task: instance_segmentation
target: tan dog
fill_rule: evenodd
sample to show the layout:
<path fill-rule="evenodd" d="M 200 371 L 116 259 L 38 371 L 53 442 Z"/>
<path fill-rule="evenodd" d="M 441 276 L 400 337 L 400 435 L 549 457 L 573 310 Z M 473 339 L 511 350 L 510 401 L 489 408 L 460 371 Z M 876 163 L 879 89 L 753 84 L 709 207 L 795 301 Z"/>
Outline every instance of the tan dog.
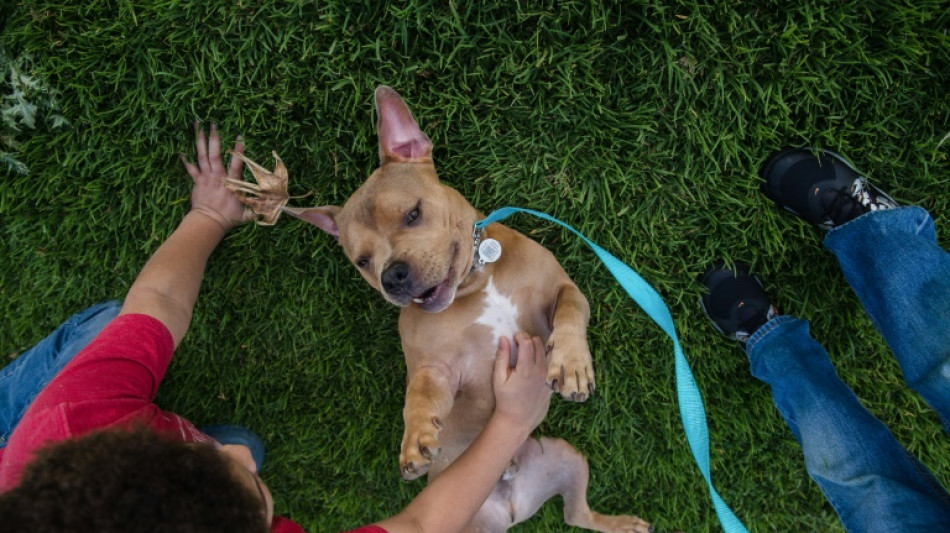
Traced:
<path fill-rule="evenodd" d="M 501 336 L 512 338 L 519 329 L 544 339 L 551 353 L 547 383 L 565 398 L 583 402 L 594 389 L 594 377 L 586 333 L 589 316 L 589 303 L 549 251 L 519 233 L 500 224 L 491 224 L 481 235 L 473 234 L 474 222 L 484 217 L 455 190 L 440 183 L 432 159 L 432 145 L 399 95 L 387 86 L 375 90 L 381 165 L 342 207 L 328 206 L 304 209 L 286 208 L 286 171 L 279 159 L 274 174 L 251 162 L 247 162 L 261 184 L 284 181 L 276 200 L 250 184 L 232 184 L 237 191 L 253 196 L 246 203 L 269 215 L 266 221 L 273 224 L 280 208 L 336 236 L 344 251 L 368 283 L 392 303 L 401 307 L 399 330 L 407 366 L 408 383 L 404 412 L 405 429 L 400 455 L 402 477 L 412 480 L 428 472 L 430 480 L 437 476 L 468 447 L 484 427 L 495 406 L 492 385 L 493 360 Z M 588 468 L 585 458 L 563 439 L 544 438 L 526 441 L 470 526 L 473 531 L 503 531 L 533 515 L 546 500 L 559 493 L 564 499 L 565 521 L 571 525 L 604 532 L 650 532 L 650 525 L 634 516 L 608 516 L 591 511 L 586 500 Z M 501 255 L 496 261 L 480 264 L 476 244 L 489 238 L 501 244 Z"/>

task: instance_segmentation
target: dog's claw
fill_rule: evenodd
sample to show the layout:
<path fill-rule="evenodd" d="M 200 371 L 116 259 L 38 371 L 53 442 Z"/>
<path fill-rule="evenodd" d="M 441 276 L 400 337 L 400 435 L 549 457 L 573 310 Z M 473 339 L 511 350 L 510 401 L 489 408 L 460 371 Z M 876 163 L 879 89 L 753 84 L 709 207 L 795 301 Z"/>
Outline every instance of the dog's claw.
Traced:
<path fill-rule="evenodd" d="M 586 339 L 577 339 L 570 335 L 559 336 L 557 330 L 551 334 L 551 339 L 558 338 L 549 342 L 553 347 L 548 364 L 548 382 L 551 386 L 552 390 L 566 400 L 573 402 L 585 402 L 591 397 L 594 389 L 594 378 L 589 350 L 586 344 Z"/>
<path fill-rule="evenodd" d="M 441 420 L 441 419 L 437 417 L 433 417 L 432 422 L 435 427 L 440 431 L 444 429 L 444 424 Z"/>

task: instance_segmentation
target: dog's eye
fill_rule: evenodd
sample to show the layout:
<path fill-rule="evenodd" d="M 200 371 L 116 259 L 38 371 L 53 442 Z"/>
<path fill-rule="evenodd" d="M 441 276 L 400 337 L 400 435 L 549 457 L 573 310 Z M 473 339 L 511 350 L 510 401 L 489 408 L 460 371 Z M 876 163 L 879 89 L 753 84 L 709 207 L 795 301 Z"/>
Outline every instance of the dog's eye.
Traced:
<path fill-rule="evenodd" d="M 359 257 L 355 262 L 356 266 L 360 268 L 365 268 L 369 263 L 369 259 L 365 257 Z"/>
<path fill-rule="evenodd" d="M 407 214 L 406 221 L 407 225 L 413 225 L 417 220 L 419 218 L 420 212 L 419 208 L 415 208 Z"/>

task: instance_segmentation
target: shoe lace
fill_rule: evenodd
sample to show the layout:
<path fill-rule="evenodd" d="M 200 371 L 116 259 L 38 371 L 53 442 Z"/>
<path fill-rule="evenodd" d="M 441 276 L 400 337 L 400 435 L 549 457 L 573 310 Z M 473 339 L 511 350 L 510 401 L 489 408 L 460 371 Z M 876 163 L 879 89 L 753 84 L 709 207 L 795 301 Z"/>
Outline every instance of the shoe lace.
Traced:
<path fill-rule="evenodd" d="M 896 207 L 898 205 L 885 195 L 881 194 L 876 194 L 871 186 L 862 178 L 857 178 L 852 186 L 851 195 L 863 206 L 869 211 L 872 211 Z"/>
<path fill-rule="evenodd" d="M 863 178 L 857 177 L 847 191 L 833 189 L 822 192 L 821 202 L 824 218 L 831 226 L 838 226 L 868 212 L 896 207 L 896 204 L 885 195 L 875 193 L 874 188 L 867 183 Z"/>
<path fill-rule="evenodd" d="M 842 224 L 870 211 L 873 198 L 863 186 L 863 180 L 857 178 L 850 191 L 845 191 L 834 189 L 823 191 L 820 200 L 824 219 L 836 226 Z"/>

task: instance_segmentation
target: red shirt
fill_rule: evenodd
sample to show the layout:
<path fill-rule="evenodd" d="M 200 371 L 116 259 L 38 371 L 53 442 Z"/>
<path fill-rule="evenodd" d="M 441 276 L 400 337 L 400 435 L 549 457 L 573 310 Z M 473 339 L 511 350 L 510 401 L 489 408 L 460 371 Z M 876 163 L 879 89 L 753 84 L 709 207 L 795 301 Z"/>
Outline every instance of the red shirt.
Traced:
<path fill-rule="evenodd" d="M 129 314 L 118 316 L 45 387 L 30 406 L 9 439 L 7 446 L 0 450 L 0 493 L 17 486 L 23 470 L 38 449 L 51 442 L 67 439 L 112 426 L 141 426 L 186 442 L 214 442 L 211 438 L 201 432 L 187 420 L 157 407 L 153 402 L 173 354 L 174 344 L 170 332 L 159 320 L 146 315 Z M 271 531 L 285 533 L 304 532 L 300 525 L 276 516 Z"/>

